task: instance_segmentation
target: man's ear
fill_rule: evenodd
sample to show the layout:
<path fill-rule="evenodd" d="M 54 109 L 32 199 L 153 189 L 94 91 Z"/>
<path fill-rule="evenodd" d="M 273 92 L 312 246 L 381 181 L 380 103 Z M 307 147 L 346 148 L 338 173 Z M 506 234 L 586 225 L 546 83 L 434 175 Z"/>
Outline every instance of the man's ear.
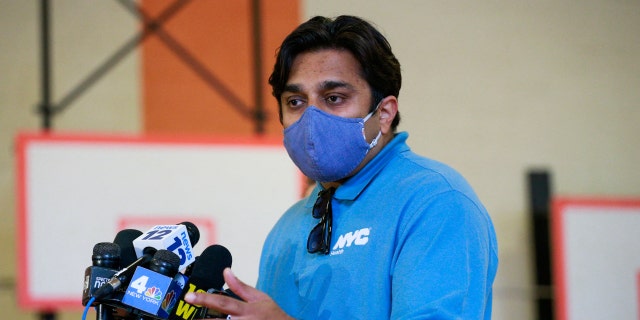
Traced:
<path fill-rule="evenodd" d="M 391 126 L 392 122 L 396 115 L 398 110 L 398 102 L 396 96 L 387 96 L 380 102 L 379 111 L 379 117 L 382 134 L 386 134 L 392 132 Z"/>

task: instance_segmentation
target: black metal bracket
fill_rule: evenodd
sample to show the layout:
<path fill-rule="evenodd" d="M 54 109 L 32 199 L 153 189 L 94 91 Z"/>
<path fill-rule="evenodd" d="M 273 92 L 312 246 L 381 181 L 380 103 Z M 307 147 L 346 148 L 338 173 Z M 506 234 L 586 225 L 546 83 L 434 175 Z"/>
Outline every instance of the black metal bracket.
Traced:
<path fill-rule="evenodd" d="M 550 231 L 551 199 L 553 195 L 551 177 L 551 173 L 546 170 L 530 170 L 527 175 L 527 179 L 529 196 L 529 205 L 531 216 L 533 248 L 534 270 L 535 274 L 534 293 L 536 319 L 554 320 L 554 304 L 552 274 Z"/>

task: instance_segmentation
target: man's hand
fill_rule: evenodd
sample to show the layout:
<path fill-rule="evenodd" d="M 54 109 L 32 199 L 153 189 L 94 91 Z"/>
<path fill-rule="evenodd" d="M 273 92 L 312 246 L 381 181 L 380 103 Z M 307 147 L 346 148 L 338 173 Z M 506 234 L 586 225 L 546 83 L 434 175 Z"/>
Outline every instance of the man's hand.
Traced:
<path fill-rule="evenodd" d="M 289 316 L 266 294 L 244 283 L 234 276 L 230 268 L 226 268 L 223 273 L 225 281 L 230 290 L 245 301 L 242 301 L 229 297 L 217 294 L 201 293 L 192 292 L 185 295 L 185 301 L 191 304 L 202 305 L 214 310 L 230 315 L 232 320 L 241 319 L 294 319 Z"/>

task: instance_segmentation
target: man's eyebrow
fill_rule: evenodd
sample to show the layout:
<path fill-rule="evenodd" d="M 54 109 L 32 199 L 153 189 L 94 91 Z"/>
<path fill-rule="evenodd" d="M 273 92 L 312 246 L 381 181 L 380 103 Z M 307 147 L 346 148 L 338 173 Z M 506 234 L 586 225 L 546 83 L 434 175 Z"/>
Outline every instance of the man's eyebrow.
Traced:
<path fill-rule="evenodd" d="M 319 90 L 331 90 L 337 88 L 342 88 L 353 89 L 354 87 L 350 84 L 346 82 L 340 81 L 328 80 L 323 82 L 319 86 Z M 298 84 L 286 84 L 283 91 L 284 92 L 298 93 L 303 91 L 302 86 Z"/>
<path fill-rule="evenodd" d="M 329 80 L 321 83 L 320 88 L 323 90 L 329 90 L 337 88 L 341 88 L 352 89 L 355 88 L 350 84 L 346 82 L 340 81 L 335 81 Z"/>
<path fill-rule="evenodd" d="M 289 84 L 285 85 L 283 92 L 287 92 L 298 93 L 302 91 L 301 86 L 296 84 Z"/>

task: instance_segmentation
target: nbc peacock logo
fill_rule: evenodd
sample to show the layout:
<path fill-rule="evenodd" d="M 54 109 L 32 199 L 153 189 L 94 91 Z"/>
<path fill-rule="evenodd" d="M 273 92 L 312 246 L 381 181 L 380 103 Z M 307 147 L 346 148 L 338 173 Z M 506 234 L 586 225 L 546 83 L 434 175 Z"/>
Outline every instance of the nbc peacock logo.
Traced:
<path fill-rule="evenodd" d="M 177 295 L 176 291 L 172 290 L 173 291 L 168 292 L 163 301 L 162 300 L 161 308 L 164 310 L 172 310 L 175 305 L 177 299 L 176 295 Z"/>
<path fill-rule="evenodd" d="M 162 297 L 162 293 L 161 289 L 154 286 L 147 289 L 144 294 L 145 296 L 159 301 Z"/>

